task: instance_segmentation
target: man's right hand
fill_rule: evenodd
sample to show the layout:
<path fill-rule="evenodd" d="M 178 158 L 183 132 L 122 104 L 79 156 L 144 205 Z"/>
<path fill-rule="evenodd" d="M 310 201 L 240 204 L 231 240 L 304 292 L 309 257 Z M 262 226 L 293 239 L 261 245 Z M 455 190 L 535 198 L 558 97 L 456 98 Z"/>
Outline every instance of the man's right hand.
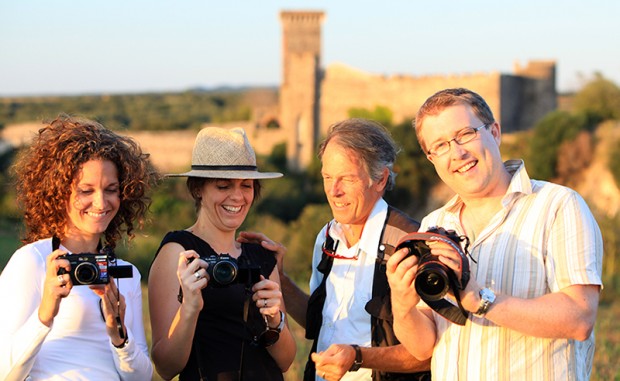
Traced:
<path fill-rule="evenodd" d="M 407 315 L 410 311 L 414 309 L 420 300 L 420 296 L 416 292 L 414 285 L 415 278 L 418 267 L 418 258 L 414 255 L 408 256 L 410 248 L 403 248 L 391 255 L 386 264 L 386 273 L 391 291 L 392 307 L 394 315 L 403 316 Z"/>
<path fill-rule="evenodd" d="M 355 359 L 355 351 L 351 345 L 341 344 L 332 344 L 328 349 L 322 352 L 311 354 L 311 358 L 315 363 L 316 374 L 326 380 L 340 380 L 347 372 L 351 367 Z"/>
<path fill-rule="evenodd" d="M 277 266 L 279 274 L 283 274 L 283 263 L 285 254 L 287 250 L 285 246 L 268 238 L 265 234 L 257 232 L 250 232 L 242 231 L 237 238 L 237 242 L 259 244 L 266 249 L 274 252 L 277 262 Z"/>

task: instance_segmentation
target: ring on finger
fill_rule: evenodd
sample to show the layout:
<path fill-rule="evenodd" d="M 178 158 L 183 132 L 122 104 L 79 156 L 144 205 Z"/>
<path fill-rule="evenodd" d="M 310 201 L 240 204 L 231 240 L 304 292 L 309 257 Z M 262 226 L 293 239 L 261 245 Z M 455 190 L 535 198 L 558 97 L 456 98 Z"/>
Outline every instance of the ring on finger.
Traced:
<path fill-rule="evenodd" d="M 325 378 L 326 373 L 324 370 L 322 373 L 322 376 L 320 377 Z"/>
<path fill-rule="evenodd" d="M 266 308 L 267 306 L 267 299 L 263 299 L 263 308 Z"/>
<path fill-rule="evenodd" d="M 200 280 L 202 277 L 202 276 L 199 271 L 196 271 L 194 274 L 194 278 L 195 276 L 196 280 Z"/>
<path fill-rule="evenodd" d="M 57 277 L 58 281 L 60 284 L 61 285 L 65 285 L 65 281 L 63 275 L 58 275 Z"/>

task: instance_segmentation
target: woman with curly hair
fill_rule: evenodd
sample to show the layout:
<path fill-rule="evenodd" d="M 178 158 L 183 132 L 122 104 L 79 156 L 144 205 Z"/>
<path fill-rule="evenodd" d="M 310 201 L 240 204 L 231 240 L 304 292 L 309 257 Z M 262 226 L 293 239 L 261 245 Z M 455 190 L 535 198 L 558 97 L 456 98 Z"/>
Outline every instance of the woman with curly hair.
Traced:
<path fill-rule="evenodd" d="M 148 157 L 133 140 L 118 135 L 95 122 L 62 115 L 40 130 L 32 143 L 18 158 L 15 165 L 18 204 L 23 208 L 26 231 L 22 247 L 14 253 L 0 277 L 0 305 L 5 310 L 0 316 L 0 380 L 151 380 L 152 365 L 149 357 L 142 318 L 140 274 L 132 264 L 114 258 L 113 249 L 124 232 L 131 240 L 135 226 L 142 224 L 150 201 L 146 194 L 159 178 L 148 162 Z M 113 277 L 121 268 L 132 272 Z"/>

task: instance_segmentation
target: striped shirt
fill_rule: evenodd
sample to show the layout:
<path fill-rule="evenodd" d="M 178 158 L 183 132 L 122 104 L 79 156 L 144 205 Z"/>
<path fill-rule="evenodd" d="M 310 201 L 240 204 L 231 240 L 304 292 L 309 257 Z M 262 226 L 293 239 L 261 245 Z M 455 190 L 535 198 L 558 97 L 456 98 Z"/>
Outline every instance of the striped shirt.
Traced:
<path fill-rule="evenodd" d="M 506 194 L 502 200 L 503 207 L 492 219 L 470 246 L 469 251 L 478 264 L 470 260 L 471 274 L 478 283 L 499 293 L 521 298 L 535 298 L 574 285 L 601 285 L 603 243 L 599 227 L 582 197 L 571 189 L 552 183 L 530 179 L 521 160 L 509 160 L 504 165 L 513 176 Z M 538 338 L 496 325 L 488 320 L 471 315 L 465 326 L 454 325 L 434 312 L 438 331 L 431 368 L 435 380 L 584 380 L 590 379 L 594 349 L 594 333 L 586 340 Z M 459 217 L 463 202 L 456 196 L 444 206 L 423 219 L 420 232 L 436 225 L 463 233 Z"/>

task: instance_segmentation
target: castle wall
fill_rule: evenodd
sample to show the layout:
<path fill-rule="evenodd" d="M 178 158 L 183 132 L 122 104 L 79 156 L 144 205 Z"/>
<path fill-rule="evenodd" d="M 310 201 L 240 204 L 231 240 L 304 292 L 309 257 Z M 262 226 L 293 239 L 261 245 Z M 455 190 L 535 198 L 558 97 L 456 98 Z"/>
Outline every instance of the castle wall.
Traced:
<path fill-rule="evenodd" d="M 501 107 L 503 115 L 501 120 L 504 131 L 508 132 L 526 130 L 532 127 L 543 117 L 550 112 L 557 109 L 556 72 L 556 61 L 531 61 L 524 67 L 515 64 L 514 75 L 502 75 L 500 98 L 502 102 Z"/>
<path fill-rule="evenodd" d="M 349 117 L 348 113 L 351 108 L 364 108 L 372 110 L 377 106 L 385 106 L 392 111 L 394 124 L 412 120 L 418 109 L 427 98 L 441 89 L 453 87 L 465 87 L 477 92 L 486 99 L 497 118 L 501 118 L 500 100 L 501 82 L 501 77 L 499 73 L 440 76 L 383 76 L 370 74 L 340 64 L 329 66 L 325 71 L 321 85 L 320 112 L 320 126 L 321 134 L 325 134 L 330 125 L 336 122 Z"/>
<path fill-rule="evenodd" d="M 427 98 L 436 92 L 445 88 L 464 87 L 475 91 L 485 99 L 505 132 L 523 130 L 532 127 L 541 117 L 557 108 L 557 97 L 555 84 L 556 66 L 554 61 L 530 61 L 523 67 L 515 65 L 514 74 L 501 74 L 497 72 L 438 76 L 408 76 L 403 75 L 387 76 L 370 74 L 341 64 L 331 65 L 322 71 L 320 64 L 321 58 L 321 26 L 324 16 L 323 12 L 302 11 L 280 12 L 283 29 L 283 80 L 280 88 L 279 131 L 286 141 L 288 166 L 293 170 L 304 169 L 315 154 L 317 143 L 332 124 L 349 117 L 349 111 L 354 108 L 374 109 L 378 106 L 387 107 L 393 114 L 393 124 L 412 120 L 418 109 Z M 260 130 L 256 135 L 257 140 L 263 138 Z M 267 130 L 266 134 L 275 135 L 275 131 Z"/>

